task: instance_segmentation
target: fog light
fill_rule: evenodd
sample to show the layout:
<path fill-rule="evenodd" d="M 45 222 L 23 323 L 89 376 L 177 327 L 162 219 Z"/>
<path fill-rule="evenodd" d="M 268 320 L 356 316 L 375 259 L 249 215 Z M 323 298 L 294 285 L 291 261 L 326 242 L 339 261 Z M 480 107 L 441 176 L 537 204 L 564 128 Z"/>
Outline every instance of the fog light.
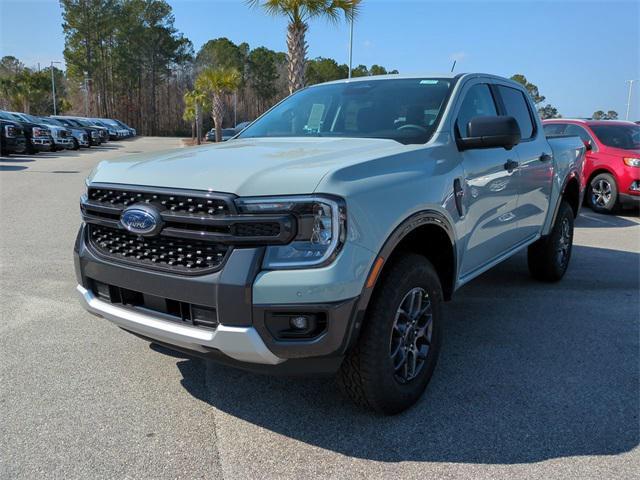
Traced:
<path fill-rule="evenodd" d="M 218 325 L 217 313 L 215 309 L 211 309 L 192 305 L 191 308 L 191 319 L 194 324 L 206 326 L 213 328 L 216 328 Z"/>
<path fill-rule="evenodd" d="M 95 293 L 97 294 L 99 298 L 109 301 L 111 300 L 110 291 L 109 286 L 108 285 L 101 282 L 94 281 L 95 289 Z"/>
<path fill-rule="evenodd" d="M 294 328 L 300 330 L 306 330 L 309 326 L 309 321 L 308 317 L 304 316 L 295 316 L 290 319 L 290 323 L 293 329 Z"/>
<path fill-rule="evenodd" d="M 636 180 L 638 181 L 634 181 L 630 186 L 630 190 L 635 191 L 640 191 L 640 181 Z"/>

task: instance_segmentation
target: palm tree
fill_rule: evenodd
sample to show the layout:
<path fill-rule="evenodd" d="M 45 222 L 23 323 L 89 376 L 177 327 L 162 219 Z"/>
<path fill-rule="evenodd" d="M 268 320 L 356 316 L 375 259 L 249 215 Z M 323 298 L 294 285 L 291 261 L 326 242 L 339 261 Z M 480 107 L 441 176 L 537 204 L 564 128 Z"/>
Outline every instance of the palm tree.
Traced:
<path fill-rule="evenodd" d="M 225 111 L 225 99 L 228 94 L 237 90 L 241 81 L 241 75 L 236 69 L 230 68 L 207 68 L 199 74 L 195 82 L 197 90 L 210 93 L 212 102 L 212 115 L 215 127 L 215 132 L 216 142 L 222 141 L 222 123 Z"/>
<path fill-rule="evenodd" d="M 313 18 L 322 17 L 332 22 L 337 22 L 340 17 L 340 13 L 344 13 L 346 19 L 351 20 L 357 15 L 361 0 L 246 0 L 251 7 L 261 7 L 269 14 L 276 16 L 285 16 L 288 20 L 287 37 L 288 59 L 288 72 L 289 93 L 292 93 L 304 87 L 305 83 L 305 74 L 307 47 L 305 35 L 308 29 L 308 21 Z"/>
<path fill-rule="evenodd" d="M 202 124 L 202 117 L 201 113 L 203 108 L 207 106 L 207 96 L 205 92 L 201 90 L 195 89 L 186 92 L 184 95 L 185 109 L 183 116 L 185 120 L 193 122 L 192 127 L 192 137 L 196 137 L 197 144 L 200 145 L 202 136 L 201 128 Z"/>

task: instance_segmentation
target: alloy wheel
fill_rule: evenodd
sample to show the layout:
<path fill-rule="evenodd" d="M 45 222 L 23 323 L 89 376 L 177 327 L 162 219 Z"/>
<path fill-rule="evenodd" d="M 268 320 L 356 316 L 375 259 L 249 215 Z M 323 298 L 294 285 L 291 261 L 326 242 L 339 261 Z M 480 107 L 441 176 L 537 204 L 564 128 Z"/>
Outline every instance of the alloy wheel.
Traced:
<path fill-rule="evenodd" d="M 561 226 L 561 230 L 558 244 L 557 253 L 558 264 L 563 267 L 564 267 L 568 260 L 570 252 L 571 244 L 571 232 L 570 223 L 568 218 L 563 218 Z"/>
<path fill-rule="evenodd" d="M 400 383 L 407 383 L 417 377 L 424 367 L 432 341 L 433 331 L 433 314 L 431 301 L 427 292 L 423 288 L 417 287 L 410 290 L 403 298 L 396 312 L 391 334 L 389 349 L 389 356 L 392 362 L 395 378 Z"/>
<path fill-rule="evenodd" d="M 600 207 L 604 207 L 608 204 L 611 199 L 612 195 L 612 189 L 610 183 L 604 179 L 600 179 L 592 185 L 591 190 L 591 196 L 592 204 Z"/>

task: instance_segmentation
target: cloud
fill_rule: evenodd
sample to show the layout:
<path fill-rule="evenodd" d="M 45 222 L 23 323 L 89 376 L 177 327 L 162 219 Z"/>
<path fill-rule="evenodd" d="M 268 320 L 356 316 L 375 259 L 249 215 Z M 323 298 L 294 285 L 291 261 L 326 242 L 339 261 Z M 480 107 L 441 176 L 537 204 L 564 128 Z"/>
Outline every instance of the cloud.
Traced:
<path fill-rule="evenodd" d="M 368 49 L 373 47 L 374 45 L 374 43 L 370 40 L 366 40 L 362 42 L 362 44 L 363 48 Z"/>
<path fill-rule="evenodd" d="M 459 51 L 461 52 L 455 52 L 449 55 L 451 56 L 449 57 L 451 61 L 455 61 L 459 62 L 463 60 L 468 57 L 468 54 L 465 52 Z"/>

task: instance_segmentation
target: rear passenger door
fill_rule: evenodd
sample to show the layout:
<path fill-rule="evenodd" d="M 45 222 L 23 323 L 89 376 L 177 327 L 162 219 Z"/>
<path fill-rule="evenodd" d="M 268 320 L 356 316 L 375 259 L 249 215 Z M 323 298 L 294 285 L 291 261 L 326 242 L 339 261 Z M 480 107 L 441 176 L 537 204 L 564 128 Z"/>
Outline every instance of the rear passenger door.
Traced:
<path fill-rule="evenodd" d="M 521 142 L 513 149 L 518 156 L 518 178 L 517 182 L 518 198 L 518 205 L 515 213 L 521 238 L 524 241 L 540 233 L 545 221 L 550 205 L 550 197 L 553 178 L 553 170 L 552 151 L 542 128 L 540 128 L 536 113 L 531 102 L 522 90 L 499 84 L 494 87 L 499 95 L 501 113 L 514 117 L 517 121 L 521 131 Z"/>
<path fill-rule="evenodd" d="M 466 240 L 460 268 L 461 277 L 472 275 L 493 260 L 510 250 L 517 242 L 519 236 L 514 212 L 517 207 L 517 187 L 515 182 L 516 170 L 508 168 L 508 162 L 516 159 L 516 152 L 498 148 L 468 149 L 460 152 L 465 178 L 464 198 L 465 212 L 461 224 L 461 233 Z M 461 103 L 456 107 L 454 131 L 456 136 L 466 136 L 468 123 L 473 118 L 481 116 L 496 116 L 498 111 L 490 85 L 479 80 L 464 89 L 461 93 Z"/>

